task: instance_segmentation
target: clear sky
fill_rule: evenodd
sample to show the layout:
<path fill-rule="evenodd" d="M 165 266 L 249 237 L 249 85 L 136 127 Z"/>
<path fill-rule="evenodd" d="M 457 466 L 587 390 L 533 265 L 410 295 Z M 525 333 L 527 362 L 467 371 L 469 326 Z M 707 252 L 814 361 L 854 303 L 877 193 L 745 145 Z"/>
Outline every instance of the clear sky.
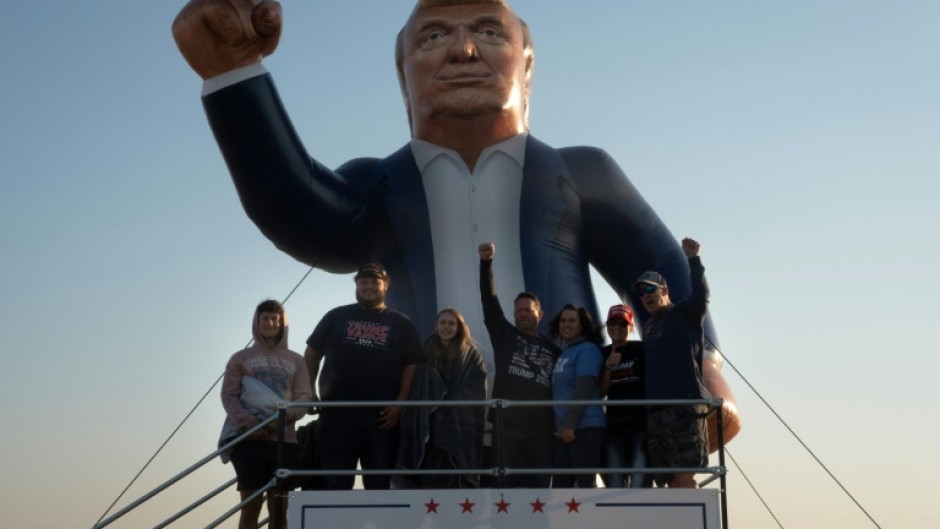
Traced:
<path fill-rule="evenodd" d="M 724 353 L 885 528 L 924 529 L 940 526 L 936 502 L 937 451 L 937 327 L 940 257 L 940 67 L 940 3 L 930 0 L 752 1 L 515 0 L 514 5 L 533 30 L 537 50 L 530 130 L 552 146 L 594 145 L 610 152 L 676 235 L 700 240 Z M 245 217 L 200 107 L 201 82 L 175 50 L 169 27 L 182 2 L 105 2 L 36 1 L 6 5 L 0 26 L 5 71 L 0 86 L 0 328 L 4 373 L 0 396 L 4 432 L 0 439 L 0 527 L 89 527 L 221 373 L 228 356 L 248 342 L 251 310 L 263 297 L 284 297 L 307 269 L 273 247 Z M 279 51 L 265 61 L 309 151 L 334 168 L 354 156 L 387 156 L 409 139 L 392 60 L 393 41 L 412 1 L 358 0 L 327 2 L 284 0 L 285 28 Z M 873 527 L 728 367 L 724 372 L 739 400 L 745 428 L 729 449 L 787 528 Z M 223 417 L 216 388 L 130 492 L 133 499 L 213 450 Z M 293 349 L 302 350 L 305 337 L 327 309 L 353 301 L 352 280 L 315 271 L 289 302 Z M 182 487 L 118 527 L 144 527 L 233 476 L 232 468 L 215 462 Z M 755 528 L 776 526 L 733 466 L 728 491 L 732 526 Z M 227 491 L 203 521 L 234 503 L 235 491 Z M 597 283 L 602 306 L 615 301 L 609 289 Z"/>

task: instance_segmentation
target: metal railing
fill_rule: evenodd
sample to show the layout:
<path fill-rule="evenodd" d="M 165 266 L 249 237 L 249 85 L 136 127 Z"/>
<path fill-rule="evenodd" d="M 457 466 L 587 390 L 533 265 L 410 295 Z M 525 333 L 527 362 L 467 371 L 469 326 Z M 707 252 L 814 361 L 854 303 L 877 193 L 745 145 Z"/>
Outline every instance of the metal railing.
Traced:
<path fill-rule="evenodd" d="M 223 453 L 231 449 L 240 442 L 279 418 L 281 410 L 268 417 L 260 423 L 241 434 L 228 443 L 198 461 L 114 514 L 94 525 L 92 529 L 101 529 L 109 525 L 148 501 L 194 472 Z M 154 527 L 157 529 L 165 527 L 203 504 L 236 482 L 234 478 Z M 283 425 L 278 430 L 283 431 Z"/>
<path fill-rule="evenodd" d="M 212 529 L 220 525 L 246 505 L 268 491 L 275 490 L 275 512 L 282 512 L 283 493 L 287 479 L 294 477 L 335 476 L 366 476 L 436 475 L 459 476 L 470 475 L 493 476 L 497 488 L 502 488 L 503 477 L 514 475 L 602 474 L 617 473 L 669 474 L 680 473 L 711 474 L 708 478 L 698 483 L 700 487 L 719 481 L 721 519 L 723 529 L 728 528 L 726 488 L 726 474 L 721 399 L 641 400 L 539 400 L 511 401 L 504 398 L 469 401 L 388 401 L 280 402 L 277 411 L 258 424 L 112 515 L 93 526 L 92 529 L 103 529 L 145 503 L 272 422 L 278 420 L 277 465 L 278 469 L 271 481 L 224 513 L 205 528 Z M 499 457 L 499 449 L 502 411 L 509 408 L 555 406 L 560 404 L 578 406 L 602 406 L 651 407 L 702 405 L 709 407 L 709 414 L 716 413 L 719 465 L 708 467 L 641 467 L 527 468 L 514 468 L 502 466 Z M 495 435 L 492 443 L 496 460 L 492 467 L 476 469 L 403 469 L 373 470 L 360 469 L 344 470 L 308 470 L 284 468 L 284 440 L 287 410 L 293 408 L 323 409 L 338 408 L 382 408 L 391 406 L 410 407 L 486 407 L 494 410 Z M 237 480 L 233 478 L 156 525 L 153 529 L 162 529 L 177 521 L 233 485 Z M 279 517 L 270 522 L 272 529 L 282 529 Z M 261 520 L 259 527 L 265 525 L 269 520 Z"/>

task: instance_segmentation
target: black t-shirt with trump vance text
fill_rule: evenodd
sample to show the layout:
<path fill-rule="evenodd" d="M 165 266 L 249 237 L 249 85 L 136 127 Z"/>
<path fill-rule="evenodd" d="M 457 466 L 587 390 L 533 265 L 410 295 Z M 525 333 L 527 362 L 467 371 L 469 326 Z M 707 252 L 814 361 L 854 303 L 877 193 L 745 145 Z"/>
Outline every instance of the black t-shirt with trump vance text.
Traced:
<path fill-rule="evenodd" d="M 407 316 L 390 309 L 367 309 L 357 304 L 336 307 L 323 317 L 307 341 L 307 345 L 318 351 L 323 359 L 318 385 L 321 401 L 395 400 L 398 395 L 403 369 L 406 365 L 424 363 L 426 359 L 415 326 Z"/>

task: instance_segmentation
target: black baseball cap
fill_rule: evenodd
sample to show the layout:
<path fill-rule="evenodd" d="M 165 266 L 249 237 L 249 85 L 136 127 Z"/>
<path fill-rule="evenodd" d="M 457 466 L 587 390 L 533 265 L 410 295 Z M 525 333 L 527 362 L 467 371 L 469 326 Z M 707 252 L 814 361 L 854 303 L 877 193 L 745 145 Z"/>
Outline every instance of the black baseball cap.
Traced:
<path fill-rule="evenodd" d="M 373 261 L 361 264 L 355 277 L 356 280 L 366 277 L 371 277 L 388 281 L 388 275 L 384 267 L 380 262 Z"/>
<path fill-rule="evenodd" d="M 652 285 L 658 287 L 666 287 L 666 281 L 662 275 L 655 271 L 647 271 L 640 275 L 632 285 L 632 289 L 635 290 L 640 286 L 644 284 Z"/>

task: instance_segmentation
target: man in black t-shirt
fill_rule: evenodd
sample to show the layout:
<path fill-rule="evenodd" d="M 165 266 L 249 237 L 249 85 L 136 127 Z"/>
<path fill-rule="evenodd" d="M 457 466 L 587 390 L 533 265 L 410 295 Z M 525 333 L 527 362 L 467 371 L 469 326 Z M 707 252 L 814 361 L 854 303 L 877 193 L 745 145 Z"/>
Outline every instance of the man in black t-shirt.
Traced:
<path fill-rule="evenodd" d="M 375 261 L 361 265 L 355 277 L 357 303 L 332 309 L 323 317 L 307 341 L 305 359 L 311 380 L 318 380 L 319 398 L 322 402 L 339 401 L 382 401 L 407 400 L 418 364 L 426 361 L 416 328 L 408 317 L 387 307 L 384 303 L 390 280 L 383 266 Z M 364 470 L 393 468 L 397 451 L 401 406 L 351 408 L 324 408 L 320 413 L 319 423 L 320 461 L 322 469 L 354 470 L 358 462 Z M 330 476 L 326 481 L 329 489 L 349 490 L 354 486 L 354 476 Z M 389 489 L 389 476 L 366 476 L 362 479 L 366 489 Z"/>
<path fill-rule="evenodd" d="M 528 292 L 519 293 L 514 304 L 514 326 L 506 319 L 497 299 L 492 270 L 492 260 L 496 250 L 493 243 L 480 244 L 480 290 L 485 324 L 493 346 L 494 372 L 493 398 L 513 400 L 552 400 L 551 382 L 555 361 L 561 351 L 549 338 L 537 334 L 542 312 L 538 297 Z M 554 441 L 554 419 L 552 407 L 541 407 L 510 407 L 500 411 L 500 420 L 496 421 L 492 411 L 489 419 L 496 424 L 496 433 L 499 440 L 498 465 L 511 468 L 552 468 Z M 551 475 L 509 475 L 503 485 L 507 487 L 530 488 L 549 488 Z"/>

